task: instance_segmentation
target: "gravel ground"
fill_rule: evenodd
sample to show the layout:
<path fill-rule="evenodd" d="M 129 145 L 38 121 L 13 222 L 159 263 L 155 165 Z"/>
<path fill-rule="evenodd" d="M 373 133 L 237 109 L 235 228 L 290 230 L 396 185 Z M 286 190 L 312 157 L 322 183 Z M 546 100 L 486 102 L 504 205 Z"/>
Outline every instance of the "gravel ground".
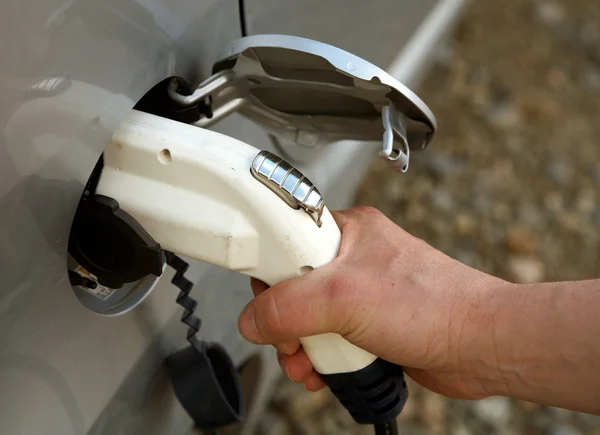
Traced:
<path fill-rule="evenodd" d="M 430 150 L 414 155 L 408 175 L 392 174 L 382 162 L 374 163 L 355 202 L 377 207 L 402 227 L 453 257 L 469 265 L 516 282 L 597 278 L 600 248 L 600 0 L 539 1 L 531 0 L 499 0 L 473 2 L 449 45 L 439 51 L 436 65 L 417 92 L 435 112 L 441 126 Z M 457 434 L 600 435 L 600 418 L 498 397 L 476 402 L 447 399 L 409 383 L 411 396 L 400 420 L 400 434 Z M 370 434 L 372 429 L 357 427 L 327 391 L 311 394 L 288 381 L 283 381 L 259 429 L 259 434 Z"/>

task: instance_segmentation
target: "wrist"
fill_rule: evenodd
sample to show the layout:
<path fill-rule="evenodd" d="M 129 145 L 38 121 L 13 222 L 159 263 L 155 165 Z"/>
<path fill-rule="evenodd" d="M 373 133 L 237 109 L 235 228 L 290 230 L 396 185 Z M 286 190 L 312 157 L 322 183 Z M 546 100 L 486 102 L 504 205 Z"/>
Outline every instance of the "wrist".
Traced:
<path fill-rule="evenodd" d="M 468 381 L 474 395 L 482 398 L 494 395 L 509 395 L 510 385 L 504 361 L 504 336 L 505 312 L 510 311 L 513 300 L 512 295 L 517 291 L 518 285 L 486 274 L 476 281 L 472 288 L 472 296 L 468 302 L 467 306 L 462 308 L 463 314 L 457 314 L 464 322 L 460 325 L 459 352 L 459 370 Z"/>

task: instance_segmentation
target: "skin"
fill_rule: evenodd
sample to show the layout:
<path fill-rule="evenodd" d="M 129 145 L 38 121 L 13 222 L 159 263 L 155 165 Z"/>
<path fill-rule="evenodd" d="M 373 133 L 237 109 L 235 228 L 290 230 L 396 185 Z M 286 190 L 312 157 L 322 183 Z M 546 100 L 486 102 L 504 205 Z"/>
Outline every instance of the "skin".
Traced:
<path fill-rule="evenodd" d="M 278 350 L 280 365 L 289 378 L 313 391 L 325 387 L 296 338 L 328 332 L 340 333 L 347 340 L 384 359 L 402 365 L 409 376 L 424 387 L 447 396 L 468 399 L 479 399 L 496 394 L 600 415 L 600 280 L 519 285 L 508 282 L 471 268 L 447 256 L 404 231 L 375 209 L 362 207 L 333 214 L 343 234 L 339 256 L 331 263 L 297 278 L 280 283 L 270 288 L 256 280 L 251 281 L 255 297 L 242 312 L 239 321 L 240 332 L 248 340 L 257 344 L 273 344 Z"/>

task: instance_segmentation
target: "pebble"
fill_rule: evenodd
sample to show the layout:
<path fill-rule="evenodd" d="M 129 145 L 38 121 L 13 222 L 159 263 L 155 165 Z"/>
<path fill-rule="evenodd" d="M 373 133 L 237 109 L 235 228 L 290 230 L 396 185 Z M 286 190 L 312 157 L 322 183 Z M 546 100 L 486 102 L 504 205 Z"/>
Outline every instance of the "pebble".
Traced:
<path fill-rule="evenodd" d="M 501 428 L 506 427 L 512 418 L 512 408 L 509 398 L 493 396 L 495 397 L 489 397 L 474 403 L 473 410 L 477 416 L 486 422 L 496 427 Z"/>
<path fill-rule="evenodd" d="M 463 170 L 466 166 L 465 162 L 453 156 L 437 151 L 427 150 L 427 157 L 425 160 L 425 169 L 433 176 L 438 179 L 444 179 L 454 175 Z"/>
<path fill-rule="evenodd" d="M 491 106 L 487 113 L 488 122 L 493 126 L 503 130 L 510 130 L 516 128 L 520 124 L 521 118 L 519 113 L 515 106 L 511 104 L 503 104 L 495 106 Z"/>
<path fill-rule="evenodd" d="M 549 431 L 549 435 L 582 435 L 582 433 L 573 427 L 569 425 L 558 425 L 551 427 Z"/>
<path fill-rule="evenodd" d="M 599 206 L 595 208 L 591 215 L 591 222 L 595 227 L 596 229 L 600 231 L 600 206 Z"/>
<path fill-rule="evenodd" d="M 393 201 L 397 201 L 403 199 L 407 193 L 407 189 L 405 185 L 403 185 L 395 180 L 390 180 L 390 182 L 386 183 L 383 189 L 384 195 L 387 200 Z"/>
<path fill-rule="evenodd" d="M 563 71 L 559 69 L 553 68 L 546 75 L 546 81 L 549 87 L 555 90 L 559 90 L 565 87 L 567 83 L 568 79 L 566 75 Z"/>
<path fill-rule="evenodd" d="M 563 187 L 567 185 L 572 178 L 571 166 L 563 159 L 553 159 L 546 165 L 545 172 L 548 178 L 554 183 L 559 186 Z"/>
<path fill-rule="evenodd" d="M 542 405 L 533 402 L 523 401 L 522 403 L 521 401 L 521 406 L 525 411 L 529 413 L 541 410 L 542 409 Z"/>
<path fill-rule="evenodd" d="M 510 207 L 506 203 L 498 202 L 492 205 L 492 216 L 495 220 L 505 222 L 510 219 L 511 211 Z"/>
<path fill-rule="evenodd" d="M 600 91 L 600 70 L 591 68 L 584 71 L 583 81 L 584 85 L 590 90 L 595 91 Z"/>
<path fill-rule="evenodd" d="M 562 211 L 564 208 L 564 200 L 561 194 L 557 192 L 548 192 L 544 197 L 544 203 L 548 211 L 555 213 Z"/>
<path fill-rule="evenodd" d="M 477 226 L 477 222 L 476 219 L 469 215 L 465 214 L 459 214 L 455 220 L 455 227 L 458 234 L 463 235 L 470 234 L 474 231 Z"/>
<path fill-rule="evenodd" d="M 578 196 L 576 202 L 576 208 L 581 214 L 588 215 L 593 211 L 597 202 L 595 197 L 594 190 L 583 190 Z"/>
<path fill-rule="evenodd" d="M 435 209 L 439 211 L 450 212 L 454 209 L 454 201 L 453 196 L 448 190 L 436 189 L 429 192 L 428 197 L 430 205 Z"/>
<path fill-rule="evenodd" d="M 582 25 L 579 33 L 579 37 L 583 43 L 595 49 L 600 43 L 600 28 L 598 27 L 598 23 L 592 20 L 590 20 Z"/>
<path fill-rule="evenodd" d="M 477 195 L 473 200 L 472 204 L 474 209 L 479 213 L 483 215 L 489 215 L 491 211 L 492 207 L 492 201 L 485 196 L 481 195 Z"/>
<path fill-rule="evenodd" d="M 531 227 L 538 228 L 542 223 L 543 219 L 541 211 L 538 206 L 533 204 L 530 202 L 526 202 L 520 206 L 518 210 L 518 217 L 520 221 L 527 225 Z"/>
<path fill-rule="evenodd" d="M 284 416 L 267 411 L 262 415 L 258 424 L 256 430 L 257 435 L 277 435 L 285 433 L 288 433 L 289 429 Z"/>
<path fill-rule="evenodd" d="M 508 229 L 506 237 L 506 247 L 509 252 L 520 254 L 533 254 L 537 249 L 537 241 L 535 236 L 530 229 L 520 226 L 513 226 Z"/>
<path fill-rule="evenodd" d="M 472 433 L 470 429 L 465 425 L 464 424 L 460 424 L 452 429 L 451 433 L 454 435 L 472 435 Z"/>
<path fill-rule="evenodd" d="M 570 413 L 574 416 L 574 421 L 580 423 L 589 430 L 594 429 L 600 434 L 600 415 L 595 415 L 584 413 Z"/>
<path fill-rule="evenodd" d="M 536 5 L 536 14 L 539 19 L 545 24 L 549 26 L 554 26 L 560 24 L 565 20 L 566 14 L 565 10 L 561 4 L 555 1 L 538 1 Z"/>
<path fill-rule="evenodd" d="M 410 222 L 421 222 L 425 220 L 428 214 L 427 208 L 420 203 L 415 201 L 411 201 L 407 206 L 405 212 L 405 218 Z"/>
<path fill-rule="evenodd" d="M 316 392 L 303 391 L 302 393 L 297 394 L 289 400 L 288 406 L 288 411 L 294 420 L 299 420 L 321 408 L 329 402 L 331 392 L 327 389 L 322 389 Z"/>
<path fill-rule="evenodd" d="M 447 402 L 443 397 L 438 394 L 427 391 L 424 396 L 421 412 L 421 422 L 428 428 L 434 430 L 439 430 L 445 428 Z"/>
<path fill-rule="evenodd" d="M 579 233 L 584 230 L 584 220 L 579 213 L 572 212 L 569 212 L 558 215 L 558 220 L 562 227 L 567 230 L 574 233 Z"/>
<path fill-rule="evenodd" d="M 507 269 L 510 276 L 516 283 L 534 283 L 543 281 L 545 274 L 545 268 L 543 263 L 538 259 L 534 257 L 522 255 L 515 255 L 508 256 L 507 263 Z"/>

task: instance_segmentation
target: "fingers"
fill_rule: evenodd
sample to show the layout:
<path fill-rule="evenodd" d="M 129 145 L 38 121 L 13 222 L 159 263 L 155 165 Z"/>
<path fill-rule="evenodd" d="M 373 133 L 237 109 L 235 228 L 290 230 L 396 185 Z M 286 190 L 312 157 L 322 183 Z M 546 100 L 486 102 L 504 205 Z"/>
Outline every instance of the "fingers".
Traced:
<path fill-rule="evenodd" d="M 294 382 L 303 384 L 308 391 L 316 391 L 324 387 L 325 385 L 318 373 L 314 369 L 309 359 L 301 348 L 298 352 L 293 355 L 285 355 L 278 353 L 278 360 L 283 372 L 288 378 Z"/>
<path fill-rule="evenodd" d="M 325 387 L 325 384 L 321 378 L 317 373 L 313 371 L 309 377 L 303 382 L 305 388 L 310 391 L 317 391 Z"/>
<path fill-rule="evenodd" d="M 279 352 L 285 355 L 292 355 L 296 353 L 300 347 L 300 342 L 296 339 L 292 339 L 294 340 L 290 340 L 278 343 L 275 343 L 274 346 Z"/>
<path fill-rule="evenodd" d="M 253 278 L 251 278 L 251 288 L 253 292 L 254 296 L 256 296 L 266 290 L 269 286 L 265 283 L 257 279 Z"/>
<path fill-rule="evenodd" d="M 281 353 L 287 355 L 291 355 L 297 352 L 300 347 L 300 342 L 296 339 L 290 340 L 274 344 L 274 347 Z M 256 296 L 264 291 L 270 287 L 267 284 L 261 281 L 251 277 L 251 287 L 254 295 Z"/>
<path fill-rule="evenodd" d="M 303 383 L 311 374 L 314 370 L 312 364 L 304 350 L 300 349 L 294 355 L 284 355 L 278 352 L 278 360 L 285 374 L 293 381 L 297 383 Z"/>
<path fill-rule="evenodd" d="M 259 293 L 247 306 L 241 313 L 238 324 L 240 332 L 248 341 L 258 344 L 273 344 L 288 341 L 300 337 L 314 335 L 327 332 L 339 332 L 340 327 L 348 323 L 346 319 L 352 307 L 346 298 L 346 294 L 351 294 L 350 288 L 353 283 L 342 275 L 332 275 L 327 266 L 310 272 L 300 277 L 285 281 Z"/>

